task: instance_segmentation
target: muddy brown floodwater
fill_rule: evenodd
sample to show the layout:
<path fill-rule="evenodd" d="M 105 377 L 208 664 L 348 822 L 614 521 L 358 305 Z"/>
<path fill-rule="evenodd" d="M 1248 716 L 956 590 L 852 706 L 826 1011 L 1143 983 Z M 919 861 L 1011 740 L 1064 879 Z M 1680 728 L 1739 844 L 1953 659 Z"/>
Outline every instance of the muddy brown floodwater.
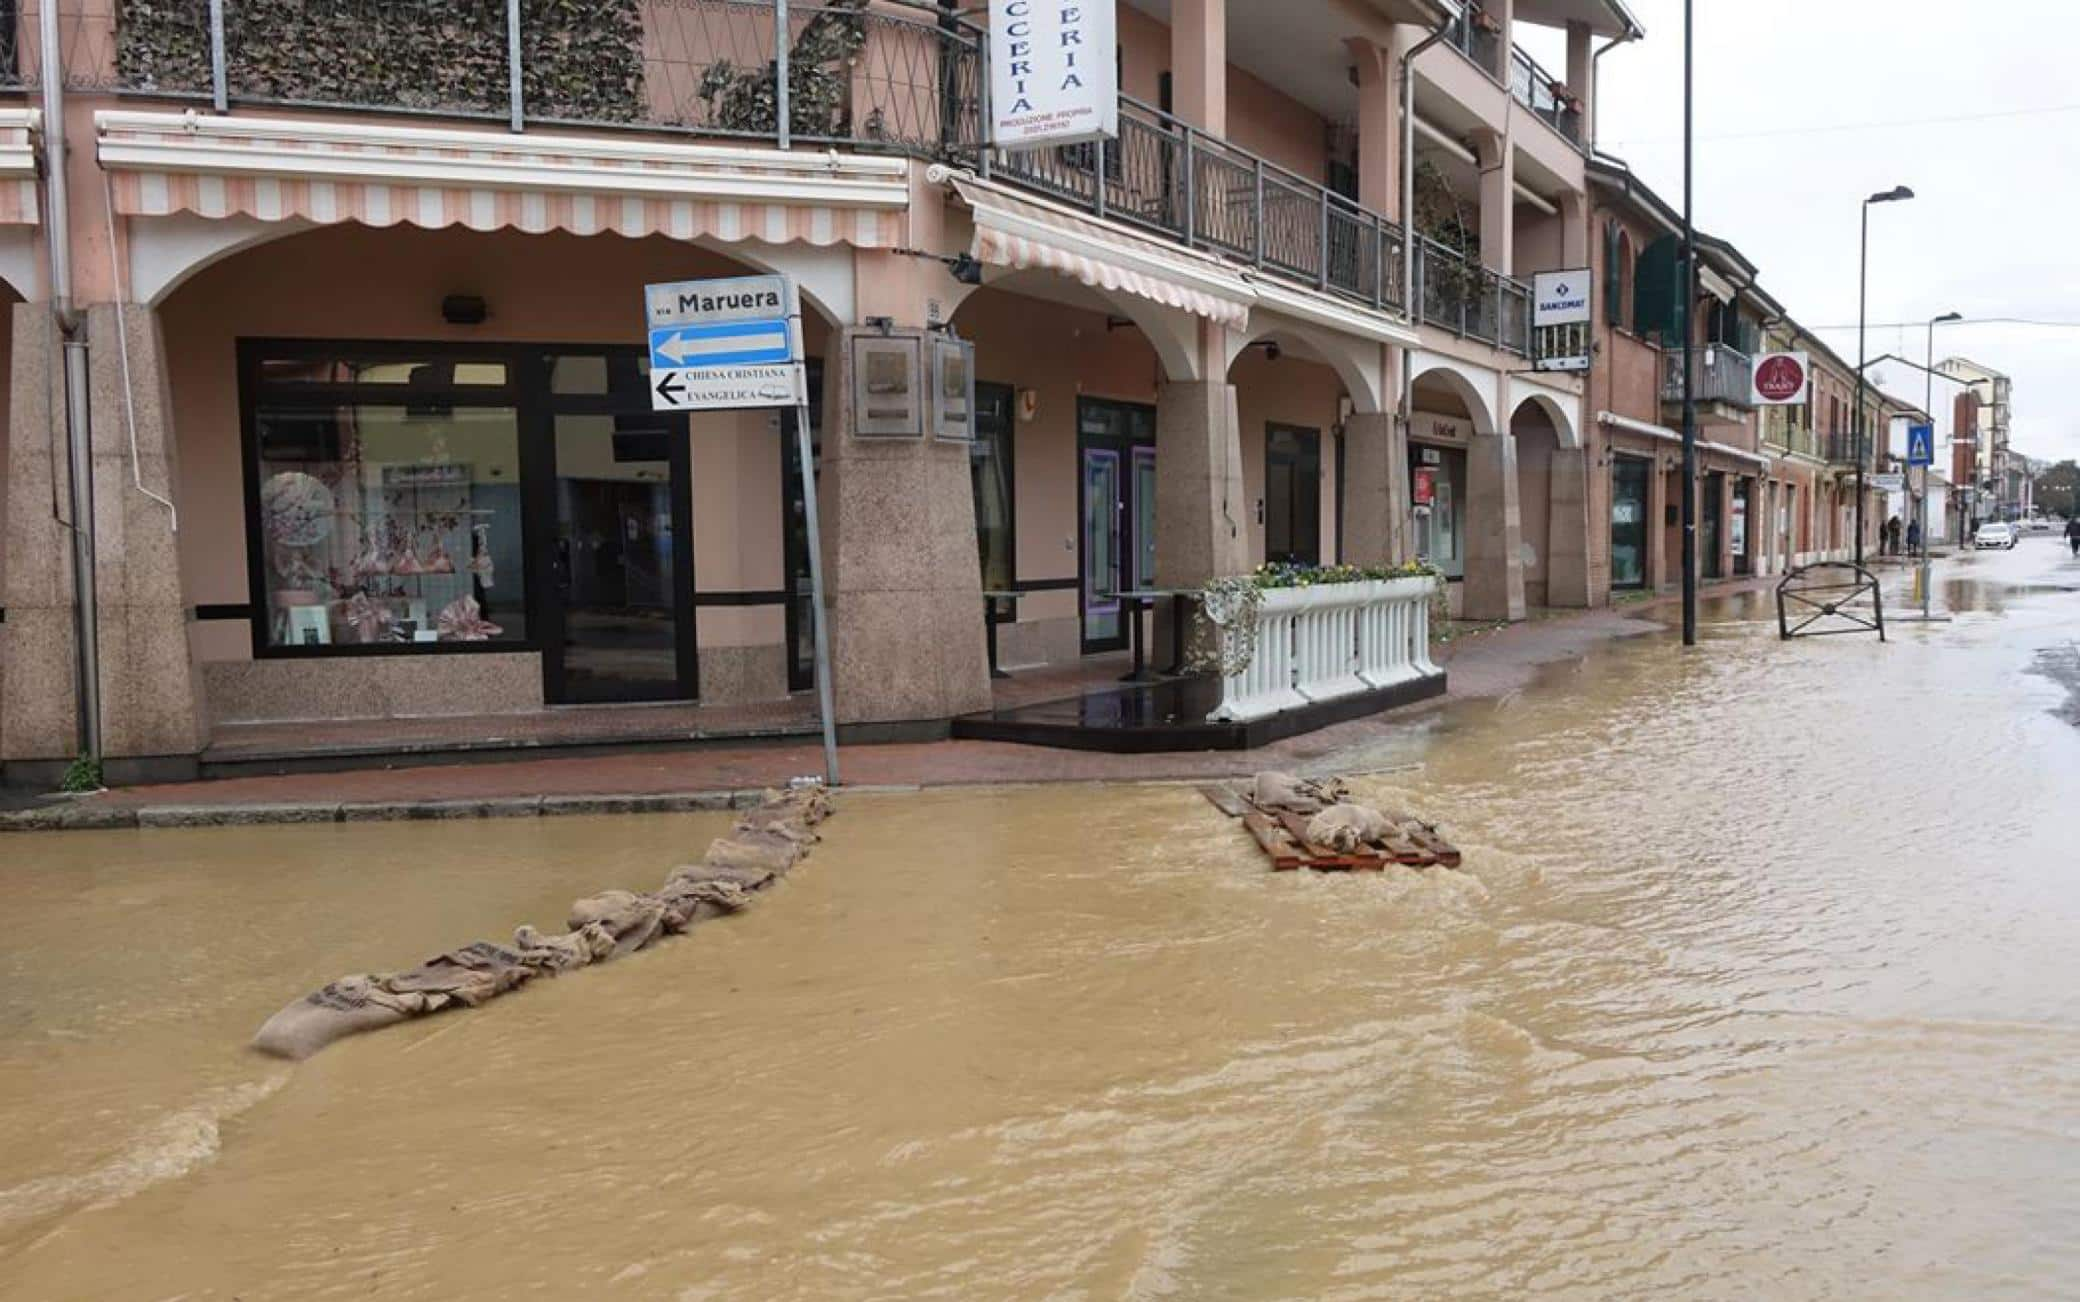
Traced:
<path fill-rule="evenodd" d="M 1778 645 L 1760 600 L 1712 605 L 1699 655 L 1648 635 L 1553 669 L 1517 695 L 1423 714 L 1405 747 L 1424 767 L 1359 785 L 1437 816 L 1468 853 L 1468 874 L 1320 877 L 1267 874 L 1246 837 L 1186 787 L 1067 787 L 847 797 L 819 852 L 757 910 L 611 967 L 538 984 L 492 1006 L 346 1042 L 293 1069 L 243 1052 L 244 1038 L 286 998 L 355 967 L 405 964 L 450 944 L 556 918 L 570 898 L 613 883 L 646 882 L 721 826 L 704 816 L 58 835 L 0 841 L 0 1294 L 10 1298 L 737 1298 L 2074 1297 L 2080 1277 L 2080 733 L 2060 717 L 2066 686 L 2039 668 L 2080 639 L 2080 569 L 2038 543 L 1949 567 L 1954 625 Z"/>

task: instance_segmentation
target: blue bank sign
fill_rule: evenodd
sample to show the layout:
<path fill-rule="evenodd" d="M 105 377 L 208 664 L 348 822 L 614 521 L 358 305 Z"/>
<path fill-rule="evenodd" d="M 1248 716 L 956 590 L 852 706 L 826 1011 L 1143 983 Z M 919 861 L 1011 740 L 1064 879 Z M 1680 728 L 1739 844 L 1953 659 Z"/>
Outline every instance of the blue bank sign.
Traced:
<path fill-rule="evenodd" d="M 793 283 L 784 276 L 754 276 L 650 285 L 644 290 L 653 410 L 669 411 L 792 406 L 803 396 L 799 300 Z"/>

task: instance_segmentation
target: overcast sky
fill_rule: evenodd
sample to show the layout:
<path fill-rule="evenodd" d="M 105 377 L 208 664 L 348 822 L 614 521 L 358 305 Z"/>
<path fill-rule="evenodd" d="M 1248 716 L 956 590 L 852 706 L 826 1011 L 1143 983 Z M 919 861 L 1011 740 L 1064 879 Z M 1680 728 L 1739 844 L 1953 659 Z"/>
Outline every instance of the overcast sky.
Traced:
<path fill-rule="evenodd" d="M 2010 317 L 2080 322 L 2080 0 L 2009 0 L 1980 4 L 1911 0 L 1695 0 L 1695 215 L 1699 228 L 1730 240 L 1760 269 L 1762 285 L 1807 326 L 1848 325 L 1823 335 L 1852 365 L 1856 356 L 1858 217 L 1863 197 L 1904 183 L 1917 199 L 1871 208 L 1869 315 L 1869 355 L 1892 352 L 1923 362 L 1926 325 L 1895 328 L 1955 309 L 1969 318 Z M 1629 0 L 1648 35 L 1601 60 L 1600 147 L 1624 159 L 1674 206 L 1682 197 L 1682 0 Z M 2014 378 L 2013 447 L 2034 457 L 2080 458 L 2080 330 L 1965 324 L 1938 326 L 1935 356 L 1965 355 Z M 1871 370 L 1896 396 L 1922 402 L 1923 373 L 1893 362 Z M 1524 41 L 1548 68 L 1564 69 L 1563 42 Z M 1938 381 L 1934 405 L 1945 422 L 1957 386 Z"/>

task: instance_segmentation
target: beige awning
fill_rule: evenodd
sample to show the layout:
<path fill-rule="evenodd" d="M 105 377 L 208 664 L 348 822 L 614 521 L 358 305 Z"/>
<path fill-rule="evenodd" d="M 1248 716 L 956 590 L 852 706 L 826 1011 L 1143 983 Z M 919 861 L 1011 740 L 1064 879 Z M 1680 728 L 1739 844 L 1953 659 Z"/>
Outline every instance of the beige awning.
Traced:
<path fill-rule="evenodd" d="M 1150 239 L 1116 223 L 1076 213 L 1070 209 L 976 178 L 955 173 L 945 176 L 973 214 L 974 232 L 970 253 L 983 263 L 1017 269 L 1039 267 L 1062 273 L 1094 288 L 1128 293 L 1238 329 L 1245 328 L 1257 293 L 1245 278 L 1212 259 Z"/>

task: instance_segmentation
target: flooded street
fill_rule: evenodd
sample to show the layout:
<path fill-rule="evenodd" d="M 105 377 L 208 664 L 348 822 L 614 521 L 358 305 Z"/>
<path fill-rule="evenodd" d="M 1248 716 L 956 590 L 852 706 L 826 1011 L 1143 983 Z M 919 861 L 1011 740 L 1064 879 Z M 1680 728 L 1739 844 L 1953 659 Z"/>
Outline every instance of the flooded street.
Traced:
<path fill-rule="evenodd" d="M 1336 877 L 1268 873 L 1250 839 L 1185 784 L 847 795 L 816 854 L 756 910 L 607 968 L 540 983 L 492 1007 L 349 1040 L 294 1068 L 247 1053 L 244 1040 L 281 1003 L 338 975 L 557 920 L 572 897 L 658 877 L 725 827 L 727 815 L 77 833 L 1 840 L 0 1295 L 12 1298 L 556 1297 L 737 1298 L 2073 1297 L 2080 1294 L 2080 823 L 2080 732 L 2063 717 L 2080 628 L 2080 564 L 2036 538 L 1942 571 L 1954 623 L 1780 644 L 1766 597 L 1709 602 L 1698 654 L 1660 631 L 1551 669 L 1522 692 L 1419 713 L 1395 753 L 1349 760 L 1422 766 L 1353 785 L 1441 821 L 1469 871 Z"/>

